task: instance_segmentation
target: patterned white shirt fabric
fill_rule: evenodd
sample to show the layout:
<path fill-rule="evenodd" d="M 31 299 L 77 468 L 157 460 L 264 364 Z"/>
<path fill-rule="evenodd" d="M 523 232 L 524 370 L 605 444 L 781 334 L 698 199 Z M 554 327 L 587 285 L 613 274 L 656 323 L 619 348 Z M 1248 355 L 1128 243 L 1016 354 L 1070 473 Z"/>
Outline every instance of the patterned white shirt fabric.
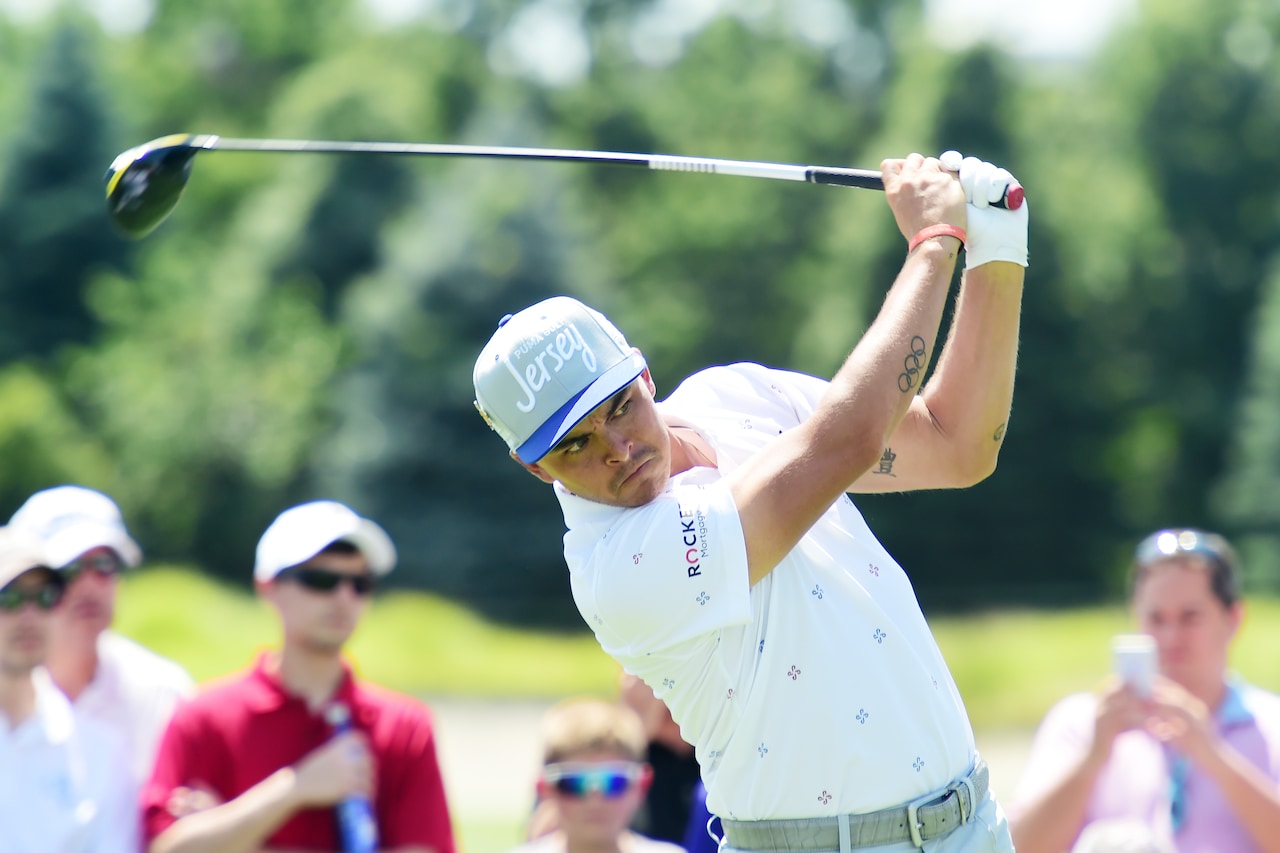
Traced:
<path fill-rule="evenodd" d="M 119 743 L 108 729 L 76 712 L 42 668 L 35 671 L 36 705 L 35 714 L 12 729 L 0 714 L 0 849 L 6 853 L 137 853 L 139 846 L 139 814 L 135 797 L 118 775 L 124 759 Z"/>
<path fill-rule="evenodd" d="M 121 744 L 127 761 L 131 791 L 135 797 L 151 771 L 159 742 L 178 701 L 193 694 L 194 682 L 187 672 L 178 664 L 113 631 L 104 631 L 99 636 L 97 646 L 99 664 L 92 680 L 74 701 L 76 711 L 95 720 L 112 730 Z"/>
<path fill-rule="evenodd" d="M 640 508 L 620 509 L 584 500 L 555 484 L 566 522 L 565 550 L 575 602 L 606 652 L 647 683 L 668 706 L 684 737 L 696 747 L 712 813 L 738 820 L 807 818 L 866 812 L 899 805 L 940 789 L 969 769 L 977 754 L 966 710 L 904 572 L 876 539 L 847 495 L 840 498 L 766 578 L 750 588 L 744 539 L 737 510 L 722 477 L 812 413 L 827 384 L 822 380 L 749 363 L 707 369 L 687 379 L 659 407 L 663 413 L 695 426 L 714 449 L 719 469 L 695 468 L 674 477 L 661 497 Z"/>

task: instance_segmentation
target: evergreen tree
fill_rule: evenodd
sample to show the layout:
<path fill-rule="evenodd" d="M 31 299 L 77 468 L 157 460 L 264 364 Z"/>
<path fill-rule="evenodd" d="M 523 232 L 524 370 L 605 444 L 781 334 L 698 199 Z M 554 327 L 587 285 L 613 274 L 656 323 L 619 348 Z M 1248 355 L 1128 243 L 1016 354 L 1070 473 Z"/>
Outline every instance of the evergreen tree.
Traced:
<path fill-rule="evenodd" d="M 103 269 L 120 268 L 126 260 L 128 245 L 112 231 L 105 215 L 102 176 L 115 153 L 108 107 L 99 86 L 92 40 L 82 24 L 67 22 L 56 28 L 38 59 L 28 103 L 6 153 L 0 197 L 0 300 L 7 307 L 0 322 L 0 360 L 29 356 L 47 357 L 65 344 L 89 341 L 96 325 L 83 300 L 88 277 Z"/>

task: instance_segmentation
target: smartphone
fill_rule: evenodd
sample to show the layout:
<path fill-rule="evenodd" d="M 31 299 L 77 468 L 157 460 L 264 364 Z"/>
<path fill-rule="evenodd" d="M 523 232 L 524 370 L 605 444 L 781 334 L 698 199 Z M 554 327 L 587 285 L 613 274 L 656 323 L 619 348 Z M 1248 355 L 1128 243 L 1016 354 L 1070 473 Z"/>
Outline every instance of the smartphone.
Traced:
<path fill-rule="evenodd" d="M 1112 640 L 1113 671 L 1128 685 L 1144 698 L 1151 696 L 1152 680 L 1157 668 L 1157 652 L 1154 638 L 1146 634 L 1118 634 Z"/>

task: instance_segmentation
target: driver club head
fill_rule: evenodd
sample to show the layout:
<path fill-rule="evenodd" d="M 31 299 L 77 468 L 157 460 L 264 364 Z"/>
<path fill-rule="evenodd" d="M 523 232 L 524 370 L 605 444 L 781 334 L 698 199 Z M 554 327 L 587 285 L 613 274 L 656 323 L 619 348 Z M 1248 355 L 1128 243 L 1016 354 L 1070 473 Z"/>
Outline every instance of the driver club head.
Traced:
<path fill-rule="evenodd" d="M 166 218 L 177 204 L 189 180 L 194 158 L 200 147 L 192 144 L 193 135 L 179 134 L 160 138 L 125 151 L 116 157 L 108 169 L 105 177 L 108 209 L 111 220 L 124 235 L 137 239 L 151 232 Z"/>

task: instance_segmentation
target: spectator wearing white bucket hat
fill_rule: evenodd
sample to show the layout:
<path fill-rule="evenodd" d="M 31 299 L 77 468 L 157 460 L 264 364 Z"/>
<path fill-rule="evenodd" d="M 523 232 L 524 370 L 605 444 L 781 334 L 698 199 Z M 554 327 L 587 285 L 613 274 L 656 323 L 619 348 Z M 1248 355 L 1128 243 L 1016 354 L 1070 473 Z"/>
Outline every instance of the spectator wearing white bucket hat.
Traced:
<path fill-rule="evenodd" d="M 193 692 L 193 680 L 180 665 L 111 630 L 120 573 L 142 563 L 142 550 L 130 534 L 116 503 L 103 493 L 76 485 L 64 485 L 35 492 L 13 515 L 9 524 L 40 539 L 51 565 L 58 569 L 67 586 L 64 602 L 53 615 L 53 633 L 46 666 L 54 682 L 73 703 L 78 712 L 99 721 L 115 732 L 124 750 L 132 796 L 149 773 L 160 738 L 177 702 Z"/>
<path fill-rule="evenodd" d="M 77 711 L 51 681 L 44 667 L 54 627 L 53 621 L 65 593 L 65 580 L 52 568 L 39 540 L 24 531 L 0 527 L 0 808 L 0 849 L 7 853 L 134 853 L 137 848 L 137 811 L 129 790 L 118 782 L 123 759 L 115 733 Z"/>

